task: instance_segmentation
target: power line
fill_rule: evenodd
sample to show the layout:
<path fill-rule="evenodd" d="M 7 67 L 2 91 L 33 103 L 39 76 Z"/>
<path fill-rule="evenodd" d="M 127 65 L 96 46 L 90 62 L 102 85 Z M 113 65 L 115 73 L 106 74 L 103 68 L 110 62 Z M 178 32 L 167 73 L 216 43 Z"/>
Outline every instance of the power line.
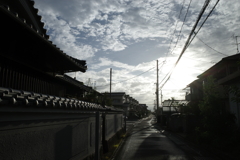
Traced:
<path fill-rule="evenodd" d="M 212 62 L 200 60 L 198 58 L 198 60 L 188 57 L 184 56 L 184 58 L 191 59 L 189 60 L 199 61 L 207 63 L 216 64 L 216 62 Z"/>
<path fill-rule="evenodd" d="M 182 7 L 179 14 L 177 22 L 175 26 L 175 28 L 172 36 L 171 37 L 170 45 L 169 46 L 169 50 L 168 48 L 169 52 L 170 52 L 172 41 L 173 43 L 173 38 L 175 34 L 176 29 L 178 24 L 178 22 L 180 19 L 181 14 L 184 7 L 185 1 L 186 0 L 183 0 Z"/>
<path fill-rule="evenodd" d="M 180 30 L 178 36 L 177 40 L 174 47 L 173 48 L 171 52 L 171 55 L 173 51 L 176 47 L 180 37 L 184 24 L 186 20 L 187 15 L 191 4 L 192 0 L 190 0 L 189 4 L 188 5 L 188 6 L 184 19 Z M 180 19 L 181 11 L 182 13 L 184 2 L 185 4 L 185 0 L 184 0 L 182 4 L 182 7 L 180 11 L 178 19 Z M 177 20 L 177 24 L 176 24 L 174 32 L 172 37 L 175 37 L 174 36 L 174 34 L 176 30 L 176 27 L 178 23 L 178 22 Z M 162 80 L 160 83 L 161 84 L 164 80 L 169 74 L 167 74 Z M 170 43 L 169 49 L 170 51 L 171 44 L 173 40 L 173 38 L 172 38 Z M 165 62 L 167 57 L 166 55 Z"/>
<path fill-rule="evenodd" d="M 227 55 L 218 51 L 207 44 L 201 39 L 197 36 L 195 37 L 197 38 L 205 45 L 216 52 L 224 56 L 230 56 L 228 55 Z"/>
<path fill-rule="evenodd" d="M 200 30 L 204 24 L 211 14 L 219 2 L 221 0 L 217 0 L 217 1 L 214 6 L 209 13 L 202 23 L 198 30 L 196 31 L 198 32 L 194 32 L 194 35 L 191 40 L 189 44 L 187 45 L 189 46 L 193 40 Z M 208 2 L 208 4 L 209 4 L 209 3 Z"/>
<path fill-rule="evenodd" d="M 137 75 L 133 77 L 119 82 L 115 83 L 116 84 L 124 82 L 135 78 L 138 77 L 143 74 L 146 73 L 155 68 L 156 67 L 153 67 L 148 70 Z"/>
<path fill-rule="evenodd" d="M 191 4 L 192 0 L 190 0 L 186 13 L 184 19 L 180 30 L 178 35 L 177 40 L 174 47 L 171 52 L 171 54 L 172 54 L 177 45 L 180 38 L 181 33 L 185 22 L 186 20 L 187 15 Z"/>
<path fill-rule="evenodd" d="M 179 62 L 182 56 L 186 50 L 188 46 L 189 46 L 191 42 L 194 39 L 195 35 L 191 40 L 192 35 L 193 35 L 196 28 L 204 12 L 209 4 L 210 1 L 208 0 L 206 0 L 201 10 L 196 22 L 195 23 L 192 29 L 186 42 L 183 48 L 181 53 L 180 53 L 179 57 L 176 62 L 175 64 L 169 73 L 167 78 L 165 82 L 164 82 L 160 88 L 163 88 L 164 86 L 170 78 L 175 68 Z M 201 27 L 203 25 L 202 23 Z M 205 24 L 205 21 L 204 22 Z"/>
<path fill-rule="evenodd" d="M 148 70 L 137 75 L 128 79 L 114 83 L 111 84 L 113 85 L 125 82 L 126 81 L 133 79 L 140 76 L 141 75 L 148 72 L 153 69 L 157 67 L 153 67 L 149 69 Z M 111 85 L 109 84 L 101 86 L 95 86 L 98 87 L 105 87 Z M 164 60 L 162 63 L 161 69 L 162 68 L 165 62 Z M 161 64 L 160 62 L 159 66 Z"/>
<path fill-rule="evenodd" d="M 148 70 L 137 75 L 128 79 L 114 83 L 111 84 L 113 85 L 118 84 L 124 82 L 135 78 L 145 73 L 146 73 L 155 68 L 156 67 L 153 67 L 149 69 Z M 107 85 L 99 86 L 95 86 L 98 87 L 105 87 L 110 85 L 108 83 Z"/>

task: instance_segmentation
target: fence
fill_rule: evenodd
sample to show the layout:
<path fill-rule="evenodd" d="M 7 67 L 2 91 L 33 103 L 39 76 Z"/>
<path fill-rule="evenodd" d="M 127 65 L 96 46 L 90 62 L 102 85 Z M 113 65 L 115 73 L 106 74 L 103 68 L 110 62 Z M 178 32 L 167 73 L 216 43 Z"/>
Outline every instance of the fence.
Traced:
<path fill-rule="evenodd" d="M 118 110 L 96 104 L 70 99 L 21 91 L 5 88 L 0 88 L 0 153 L 0 159 L 8 160 L 9 159 L 40 160 L 45 159 L 54 160 L 64 160 L 69 159 L 73 160 L 89 158 L 89 159 L 93 158 L 98 159 L 101 148 L 107 148 L 108 142 L 111 138 L 115 136 L 118 132 L 122 131 L 124 126 L 122 110 Z"/>

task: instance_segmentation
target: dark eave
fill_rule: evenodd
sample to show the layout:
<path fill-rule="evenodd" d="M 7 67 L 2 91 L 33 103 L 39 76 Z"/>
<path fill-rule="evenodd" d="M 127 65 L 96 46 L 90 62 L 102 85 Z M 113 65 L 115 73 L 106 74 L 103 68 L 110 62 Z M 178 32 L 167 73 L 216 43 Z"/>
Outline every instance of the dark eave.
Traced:
<path fill-rule="evenodd" d="M 191 82 L 191 83 L 186 86 L 189 87 L 190 87 L 197 84 L 201 83 L 201 79 L 197 79 Z"/>
<path fill-rule="evenodd" d="M 66 82 L 75 86 L 83 90 L 88 92 L 92 91 L 92 88 L 84 85 L 83 83 L 79 81 L 74 79 L 67 75 L 63 75 L 63 76 L 56 77 L 58 78 L 65 82 Z"/>
<path fill-rule="evenodd" d="M 45 72 L 62 73 L 72 72 L 77 71 L 85 72 L 87 68 L 86 65 L 86 61 L 77 59 L 67 55 L 53 44 L 48 39 L 44 38 L 44 34 L 42 34 L 31 25 L 26 22 L 23 18 L 18 17 L 18 13 L 11 11 L 11 7 L 0 6 L 0 16 L 2 23 L 0 27 L 3 33 L 0 37 L 5 40 L 5 46 L 2 46 L 2 51 L 0 55 L 29 65 Z M 10 30 L 12 32 L 4 32 Z"/>

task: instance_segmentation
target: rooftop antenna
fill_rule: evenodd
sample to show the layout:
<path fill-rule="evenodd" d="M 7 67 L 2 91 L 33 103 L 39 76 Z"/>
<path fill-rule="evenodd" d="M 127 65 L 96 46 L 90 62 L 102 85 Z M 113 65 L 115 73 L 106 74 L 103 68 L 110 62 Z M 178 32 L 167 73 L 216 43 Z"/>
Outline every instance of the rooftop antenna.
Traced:
<path fill-rule="evenodd" d="M 110 100 L 111 98 L 112 86 L 112 68 L 110 68 Z"/>
<path fill-rule="evenodd" d="M 238 39 L 239 36 L 235 36 L 236 40 L 237 49 L 237 53 L 239 53 L 238 45 L 239 44 L 240 44 L 239 42 L 238 44 Z"/>
<path fill-rule="evenodd" d="M 91 80 L 92 79 L 88 78 L 87 85 L 88 86 L 90 87 L 91 85 Z"/>

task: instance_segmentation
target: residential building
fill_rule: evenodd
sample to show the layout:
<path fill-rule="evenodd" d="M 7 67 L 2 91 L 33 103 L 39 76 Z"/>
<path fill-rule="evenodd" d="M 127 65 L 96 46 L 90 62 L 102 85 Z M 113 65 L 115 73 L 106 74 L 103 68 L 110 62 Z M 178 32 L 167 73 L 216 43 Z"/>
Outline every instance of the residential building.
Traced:
<path fill-rule="evenodd" d="M 132 97 L 128 95 L 124 92 L 112 92 L 111 94 L 109 93 L 101 93 L 106 95 L 110 98 L 111 97 L 113 107 L 115 108 L 119 108 L 124 110 L 127 117 L 130 118 L 141 118 L 142 116 L 142 112 L 145 111 L 146 107 L 145 105 L 140 105 L 138 101 Z"/>
<path fill-rule="evenodd" d="M 110 98 L 112 102 L 112 106 L 115 108 L 123 109 L 124 110 L 126 115 L 128 116 L 129 112 L 128 112 L 130 108 L 130 102 L 129 98 L 130 98 L 129 96 L 124 93 L 126 92 L 112 92 L 111 94 L 109 93 L 101 93 L 103 94 L 109 98 Z"/>
<path fill-rule="evenodd" d="M 188 85 L 187 84 L 187 88 L 189 88 L 189 92 L 186 93 L 186 97 L 184 98 L 188 101 L 192 101 L 190 102 L 202 100 L 203 96 L 203 87 L 202 85 L 203 81 L 199 79 L 198 79 L 196 80 L 195 80 Z"/>
<path fill-rule="evenodd" d="M 226 105 L 225 106 L 226 110 L 232 113 L 236 116 L 236 122 L 240 127 L 240 116 L 239 101 L 234 101 L 233 99 L 234 95 L 232 92 L 228 92 L 230 87 L 234 87 L 240 90 L 240 53 L 234 55 L 230 56 L 224 58 L 204 72 L 200 75 L 199 74 L 198 79 L 189 84 L 188 87 L 190 87 L 190 93 L 186 94 L 186 100 L 190 100 L 191 102 L 190 103 L 201 100 L 203 95 L 203 87 L 204 85 L 207 81 L 208 77 L 213 77 L 216 83 L 219 87 L 218 88 L 222 103 Z"/>
<path fill-rule="evenodd" d="M 170 116 L 172 114 L 176 113 L 180 113 L 181 111 L 180 105 L 181 107 L 181 105 L 185 105 L 189 102 L 185 100 L 177 100 L 171 99 L 173 100 L 168 99 L 170 100 L 164 100 L 162 103 L 162 112 L 163 110 L 162 114 L 165 115 Z"/>
<path fill-rule="evenodd" d="M 76 88 L 77 81 L 68 76 L 64 75 L 65 73 L 81 71 L 82 72 L 86 72 L 87 68 L 85 60 L 79 60 L 67 55 L 49 40 L 49 36 L 46 35 L 46 31 L 43 27 L 44 25 L 41 21 L 41 16 L 37 15 L 38 10 L 34 8 L 34 2 L 29 0 L 23 0 L 19 1 L 0 1 L 1 9 L 1 18 L 4 23 L 1 26 L 1 30 L 6 32 L 1 33 L 1 39 L 5 40 L 1 47 L 0 58 L 0 86 L 3 87 L 34 92 L 44 94 L 66 97 L 66 96 L 73 97 L 82 97 L 85 89 L 90 90 L 79 83 Z"/>
<path fill-rule="evenodd" d="M 123 114 L 122 110 L 117 110 L 95 103 L 84 101 L 81 99 L 86 97 L 86 92 L 92 92 L 91 88 L 65 74 L 71 72 L 86 72 L 87 68 L 85 60 L 80 60 L 67 55 L 50 41 L 41 21 L 41 17 L 37 13 L 38 10 L 34 8 L 34 2 L 30 0 L 0 0 L 1 36 L 0 65 L 0 112 L 1 116 L 0 123 L 0 137 L 1 145 L 4 144 L 4 150 L 0 154 L 1 159 L 56 159 L 60 160 L 73 159 L 92 159 L 95 153 L 95 159 L 99 159 L 99 153 L 107 150 L 108 143 L 115 143 L 112 139 L 123 132 Z"/>

